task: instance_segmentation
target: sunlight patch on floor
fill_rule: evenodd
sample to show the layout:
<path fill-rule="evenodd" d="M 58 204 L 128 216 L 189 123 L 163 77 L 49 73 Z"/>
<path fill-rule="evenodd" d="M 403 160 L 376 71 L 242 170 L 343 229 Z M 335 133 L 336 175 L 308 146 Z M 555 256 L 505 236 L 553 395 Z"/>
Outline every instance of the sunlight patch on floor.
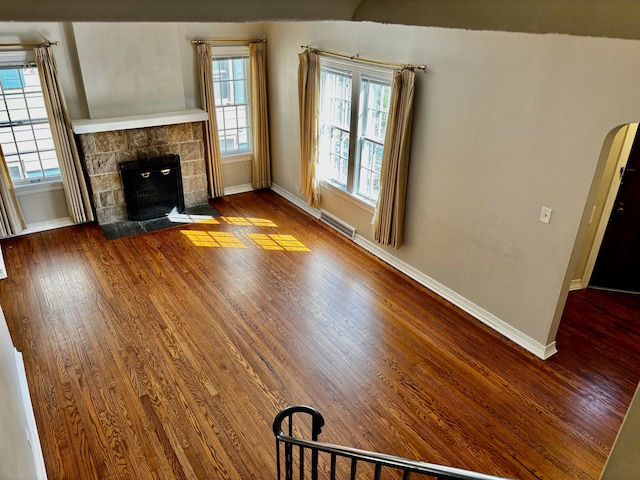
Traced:
<path fill-rule="evenodd" d="M 247 234 L 247 237 L 259 248 L 266 250 L 308 251 L 311 250 L 294 237 L 290 235 Z"/>
<path fill-rule="evenodd" d="M 296 238 L 292 235 L 278 234 L 246 233 L 244 236 L 250 244 L 262 250 L 279 251 L 309 252 L 312 251 Z M 222 232 L 190 230 L 183 230 L 180 232 L 184 235 L 196 246 L 218 248 L 248 248 L 241 238 L 233 232 Z"/>
<path fill-rule="evenodd" d="M 268 219 L 248 217 L 223 217 L 221 218 L 231 225 L 244 226 L 248 226 L 271 227 L 277 227 L 277 225 L 272 221 Z"/>
<path fill-rule="evenodd" d="M 247 246 L 231 232 L 220 232 L 202 231 L 184 230 L 180 232 L 187 237 L 196 246 L 219 248 L 247 248 Z"/>

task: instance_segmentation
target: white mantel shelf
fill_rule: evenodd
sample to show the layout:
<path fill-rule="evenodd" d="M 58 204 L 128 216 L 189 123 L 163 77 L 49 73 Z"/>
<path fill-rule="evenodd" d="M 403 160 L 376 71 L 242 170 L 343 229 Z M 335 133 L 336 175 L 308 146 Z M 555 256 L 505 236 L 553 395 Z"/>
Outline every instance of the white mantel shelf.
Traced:
<path fill-rule="evenodd" d="M 198 109 L 192 109 L 179 111 L 140 115 L 110 118 L 100 119 L 81 119 L 72 121 L 72 129 L 75 134 L 84 134 L 140 128 L 186 123 L 205 121 L 208 119 L 208 114 L 204 110 Z"/>

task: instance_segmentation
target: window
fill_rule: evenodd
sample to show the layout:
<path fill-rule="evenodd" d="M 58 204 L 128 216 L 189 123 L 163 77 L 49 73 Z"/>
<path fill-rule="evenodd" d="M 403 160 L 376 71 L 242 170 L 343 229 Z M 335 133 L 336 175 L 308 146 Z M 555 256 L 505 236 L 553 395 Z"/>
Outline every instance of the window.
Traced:
<path fill-rule="evenodd" d="M 320 100 L 321 104 L 319 160 L 321 169 L 321 179 L 371 204 L 375 204 L 379 194 L 382 157 L 389 108 L 391 76 L 389 72 L 363 66 L 323 60 L 321 68 L 321 87 Z"/>
<path fill-rule="evenodd" d="M 0 141 L 10 175 L 14 185 L 27 184 L 47 180 L 59 179 L 60 171 L 48 119 L 37 68 L 33 66 L 0 66 Z"/>
<path fill-rule="evenodd" d="M 226 156 L 236 155 L 251 152 L 251 127 L 249 81 L 249 62 L 248 47 L 243 50 L 237 49 L 224 49 L 235 53 L 224 54 L 214 51 L 213 62 L 213 72 L 214 94 L 221 155 Z"/>

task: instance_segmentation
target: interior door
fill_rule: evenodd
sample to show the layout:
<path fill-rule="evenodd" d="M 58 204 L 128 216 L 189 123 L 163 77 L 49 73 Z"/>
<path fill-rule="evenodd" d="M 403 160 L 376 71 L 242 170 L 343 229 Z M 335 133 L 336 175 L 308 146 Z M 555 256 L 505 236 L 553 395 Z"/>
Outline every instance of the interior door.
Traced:
<path fill-rule="evenodd" d="M 622 176 L 621 183 L 594 268 L 590 282 L 590 286 L 600 288 L 640 293 L 640 144 L 640 130 L 635 137 L 626 167 L 620 172 Z"/>

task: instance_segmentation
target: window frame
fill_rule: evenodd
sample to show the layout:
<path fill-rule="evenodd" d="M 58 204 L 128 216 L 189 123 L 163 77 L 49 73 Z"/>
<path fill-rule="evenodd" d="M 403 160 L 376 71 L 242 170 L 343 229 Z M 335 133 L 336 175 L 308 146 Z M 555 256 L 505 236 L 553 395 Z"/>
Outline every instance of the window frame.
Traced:
<path fill-rule="evenodd" d="M 45 118 L 38 118 L 34 120 L 31 117 L 31 108 L 28 104 L 28 93 L 23 92 L 22 96 L 26 102 L 25 107 L 29 116 L 28 120 L 18 120 L 3 122 L 3 127 L 10 127 L 14 143 L 17 147 L 18 141 L 14 127 L 30 127 L 33 134 L 33 140 L 35 147 L 34 152 L 17 152 L 18 154 L 23 153 L 28 153 L 37 154 L 41 169 L 42 175 L 34 178 L 26 178 L 21 180 L 10 177 L 13 185 L 16 190 L 31 190 L 39 185 L 43 185 L 56 186 L 60 184 L 62 179 L 60 173 L 47 176 L 45 173 L 45 167 L 41 153 L 47 153 L 52 152 L 58 167 L 58 172 L 60 172 L 60 164 L 55 144 L 51 137 L 52 148 L 41 148 L 38 144 L 38 139 L 34 127 L 37 131 L 39 125 L 46 125 L 50 133 L 51 130 L 51 123 L 45 107 L 43 98 L 41 107 L 45 113 Z M 27 69 L 37 69 L 32 52 L 4 52 L 0 53 L 0 69 L 4 70 Z M 2 96 L 4 104 L 9 112 L 6 95 L 3 92 Z M 24 160 L 19 158 L 21 168 L 24 170 Z M 43 88 L 39 82 L 40 92 Z M 7 152 L 4 159 L 8 161 L 7 156 Z"/>
<path fill-rule="evenodd" d="M 252 135 L 253 123 L 251 107 L 250 62 L 250 52 L 248 46 L 214 46 L 212 49 L 212 71 L 214 61 L 219 60 L 242 57 L 247 59 L 246 68 L 246 92 L 247 100 L 246 104 L 232 104 L 235 105 L 246 105 L 247 115 L 247 140 L 250 147 L 246 149 L 236 149 L 230 152 L 224 151 L 219 134 L 217 140 L 219 144 L 222 163 L 233 163 L 245 161 L 251 159 L 253 152 Z M 216 119 L 218 132 L 221 131 L 221 123 L 218 113 L 218 109 L 225 107 L 216 103 Z M 215 91 L 215 81 L 214 83 L 214 93 Z"/>
<path fill-rule="evenodd" d="M 321 150 L 324 146 L 320 145 L 320 179 L 324 185 L 328 185 L 369 207 L 375 206 L 377 200 L 359 193 L 359 178 L 362 160 L 362 147 L 364 140 L 368 139 L 365 134 L 364 125 L 366 121 L 363 117 L 367 107 L 360 101 L 364 98 L 361 91 L 363 79 L 382 84 L 389 88 L 389 96 L 392 82 L 393 70 L 383 67 L 370 65 L 355 61 L 344 60 L 335 58 L 321 57 L 320 64 L 321 73 L 320 102 L 320 133 L 325 122 L 322 114 L 324 107 L 323 94 L 322 90 L 323 86 L 322 78 L 325 71 L 329 71 L 350 76 L 351 80 L 351 110 L 349 128 L 348 168 L 346 186 L 329 178 L 328 172 L 330 169 L 327 164 L 329 152 Z M 384 147 L 384 136 L 381 143 L 376 141 Z M 322 133 L 319 143 L 323 143 Z"/>

